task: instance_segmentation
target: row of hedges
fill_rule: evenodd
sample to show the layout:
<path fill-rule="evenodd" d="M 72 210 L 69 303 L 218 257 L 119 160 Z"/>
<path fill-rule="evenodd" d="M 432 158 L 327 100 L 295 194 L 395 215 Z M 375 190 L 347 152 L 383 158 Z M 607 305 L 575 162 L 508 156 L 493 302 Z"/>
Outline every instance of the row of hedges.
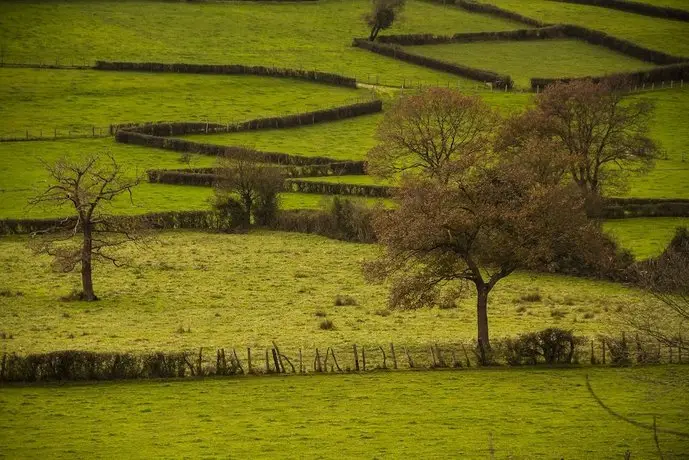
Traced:
<path fill-rule="evenodd" d="M 93 68 L 97 70 L 114 71 L 134 71 L 209 74 L 236 75 L 254 75 L 285 78 L 292 78 L 354 88 L 357 82 L 354 78 L 312 70 L 304 70 L 259 66 L 229 65 L 190 64 L 179 63 L 129 62 L 97 61 Z"/>
<path fill-rule="evenodd" d="M 235 349 L 200 349 L 196 351 L 135 353 L 99 352 L 68 350 L 22 355 L 15 353 L 3 353 L 0 362 L 0 383 L 25 382 L 78 381 L 200 377 L 250 374 L 328 372 L 330 362 L 330 372 L 348 372 L 380 369 L 459 368 L 477 366 L 518 366 L 598 364 L 607 364 L 615 366 L 669 362 L 681 363 L 683 353 L 686 361 L 687 349 L 680 338 L 674 343 L 665 343 L 641 338 L 637 335 L 628 339 L 623 332 L 622 337 L 600 336 L 590 339 L 574 335 L 572 331 L 556 328 L 542 330 L 505 338 L 495 338 L 490 349 L 481 347 L 476 342 L 426 346 L 398 347 L 391 343 L 388 350 L 374 346 L 367 346 L 367 359 L 361 359 L 364 347 L 339 350 L 331 348 L 300 351 L 290 357 L 275 344 L 265 349 L 265 359 L 261 349 L 255 349 L 252 361 L 248 353 L 240 358 Z"/>
<path fill-rule="evenodd" d="M 365 175 L 365 163 L 362 161 L 348 161 L 326 164 L 322 164 L 298 166 L 279 166 L 284 176 L 289 178 L 308 177 L 321 177 L 347 175 Z M 154 169 L 146 171 L 149 182 L 183 185 L 212 185 L 216 175 L 216 168 L 196 168 L 192 169 Z"/>
<path fill-rule="evenodd" d="M 689 203 L 687 200 L 681 201 L 675 201 L 670 200 L 662 202 L 651 202 L 647 203 L 639 202 L 628 202 L 608 203 L 604 208 L 601 217 L 605 219 L 614 219 L 644 217 L 689 217 Z"/>
<path fill-rule="evenodd" d="M 606 79 L 623 79 L 633 86 L 640 87 L 644 85 L 659 84 L 673 81 L 678 82 L 685 80 L 689 80 L 689 62 L 683 63 L 661 66 L 646 70 L 632 72 L 611 74 L 603 76 L 596 76 L 569 78 L 531 78 L 531 89 L 538 90 L 557 82 L 566 82 L 574 80 L 590 79 L 597 82 Z"/>
<path fill-rule="evenodd" d="M 513 82 L 510 76 L 506 75 L 501 75 L 494 72 L 460 65 L 407 52 L 397 46 L 393 46 L 372 42 L 366 39 L 355 38 L 353 42 L 353 46 L 368 50 L 382 55 L 445 72 L 475 80 L 491 83 L 495 88 L 512 88 Z"/>
<path fill-rule="evenodd" d="M 589 5 L 620 10 L 650 16 L 685 21 L 689 21 L 689 11 L 664 6 L 652 5 L 651 4 L 624 0 L 555 0 L 559 2 Z"/>
<path fill-rule="evenodd" d="M 114 219 L 121 219 L 132 223 L 137 227 L 162 230 L 167 229 L 208 229 L 216 227 L 217 217 L 212 211 L 169 211 L 171 212 L 150 213 L 133 216 L 118 216 Z M 50 219 L 0 219 L 0 235 L 27 234 L 49 230 L 58 227 L 63 228 L 69 223 L 76 223 L 75 218 L 54 218 Z"/>
<path fill-rule="evenodd" d="M 387 186 L 377 185 L 362 185 L 342 183 L 311 181 L 295 179 L 289 179 L 285 185 L 286 190 L 291 192 L 306 193 L 311 193 L 329 195 L 348 195 L 366 197 L 387 198 L 392 196 L 392 188 Z"/>
<path fill-rule="evenodd" d="M 502 41 L 511 40 L 520 41 L 563 38 L 567 37 L 563 26 L 550 26 L 545 28 L 523 29 L 506 31 L 463 33 L 458 33 L 451 36 L 424 34 L 384 35 L 377 38 L 378 43 L 390 44 L 394 44 L 402 46 L 414 46 L 435 44 L 458 43 L 468 43 L 486 41 Z"/>
<path fill-rule="evenodd" d="M 195 134 L 222 133 L 264 129 L 285 128 L 316 124 L 322 122 L 334 121 L 382 112 L 382 101 L 375 99 L 370 101 L 329 108 L 283 116 L 259 118 L 237 123 L 223 124 L 199 122 L 151 123 L 139 125 L 124 125 L 114 126 L 113 129 L 118 132 L 124 131 L 163 137 L 168 136 Z"/>
<path fill-rule="evenodd" d="M 200 143 L 183 139 L 162 137 L 119 130 L 115 137 L 116 142 L 150 147 L 179 152 L 187 152 L 211 156 L 223 156 L 227 158 L 243 159 L 258 162 L 300 166 L 307 165 L 325 165 L 336 163 L 336 159 L 321 157 L 309 157 L 276 152 L 264 152 L 241 146 L 228 146 Z"/>

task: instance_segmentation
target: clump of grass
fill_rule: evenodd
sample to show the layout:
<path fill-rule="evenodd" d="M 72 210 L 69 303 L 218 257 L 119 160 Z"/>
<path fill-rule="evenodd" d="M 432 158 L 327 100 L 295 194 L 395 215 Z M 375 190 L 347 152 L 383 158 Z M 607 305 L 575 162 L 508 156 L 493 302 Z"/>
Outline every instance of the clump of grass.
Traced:
<path fill-rule="evenodd" d="M 327 316 L 326 312 L 325 312 L 321 310 L 317 310 L 314 314 L 317 317 L 325 317 Z"/>
<path fill-rule="evenodd" d="M 569 306 L 573 306 L 575 303 L 574 299 L 571 298 L 567 296 L 565 296 L 563 300 L 563 304 Z"/>
<path fill-rule="evenodd" d="M 183 326 L 182 327 L 181 325 L 177 328 L 176 333 L 181 334 L 187 333 L 191 333 L 191 330 L 189 326 L 186 330 L 185 330 Z"/>
<path fill-rule="evenodd" d="M 13 335 L 8 333 L 4 331 L 0 331 L 0 339 L 4 340 L 7 339 L 12 339 L 14 338 Z"/>
<path fill-rule="evenodd" d="M 74 289 L 68 294 L 60 297 L 59 300 L 65 302 L 69 302 L 82 300 L 83 298 L 83 291 L 76 289 Z"/>
<path fill-rule="evenodd" d="M 386 317 L 390 315 L 391 313 L 392 312 L 388 309 L 379 309 L 374 312 L 374 314 L 375 314 L 382 317 Z"/>
<path fill-rule="evenodd" d="M 520 305 L 516 310 L 517 313 L 525 313 L 527 311 L 527 307 L 523 305 Z"/>
<path fill-rule="evenodd" d="M 565 317 L 566 316 L 566 312 L 563 311 L 558 309 L 554 309 L 550 311 L 550 316 L 557 319 L 561 319 Z"/>
<path fill-rule="evenodd" d="M 9 289 L 4 289 L 0 290 L 0 297 L 9 297 L 13 296 L 13 294 L 11 290 Z"/>
<path fill-rule="evenodd" d="M 590 312 L 586 312 L 583 316 L 584 319 L 592 319 L 596 316 L 595 315 L 594 313 L 589 311 Z"/>
<path fill-rule="evenodd" d="M 326 318 L 319 323 L 319 328 L 323 330 L 330 330 L 334 329 L 334 322 Z"/>
<path fill-rule="evenodd" d="M 438 308 L 442 310 L 454 309 L 458 308 L 456 300 L 452 299 L 447 299 L 447 298 L 442 300 L 442 301 L 438 303 Z"/>
<path fill-rule="evenodd" d="M 69 318 L 72 316 L 67 312 L 63 312 L 62 315 L 63 318 Z"/>
<path fill-rule="evenodd" d="M 297 279 L 301 279 L 308 278 L 308 274 L 307 274 L 303 272 L 297 272 L 294 274 L 294 278 Z"/>
<path fill-rule="evenodd" d="M 538 302 L 542 301 L 542 297 L 538 291 L 533 292 L 522 295 L 519 299 L 520 301 L 525 302 Z"/>
<path fill-rule="evenodd" d="M 334 303 L 335 306 L 354 306 L 358 305 L 358 304 L 357 300 L 353 297 L 348 295 L 342 295 L 338 294 L 335 298 Z"/>

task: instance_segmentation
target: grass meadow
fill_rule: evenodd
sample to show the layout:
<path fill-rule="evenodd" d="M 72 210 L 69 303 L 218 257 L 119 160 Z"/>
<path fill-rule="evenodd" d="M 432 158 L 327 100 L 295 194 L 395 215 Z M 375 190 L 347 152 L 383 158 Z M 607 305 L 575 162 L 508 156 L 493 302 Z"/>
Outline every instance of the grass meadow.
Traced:
<path fill-rule="evenodd" d="M 258 65 L 313 69 L 355 76 L 362 80 L 378 78 L 379 83 L 400 85 L 404 81 L 434 81 L 458 80 L 441 73 L 351 47 L 353 37 L 367 36 L 369 31 L 361 17 L 371 8 L 367 0 L 325 0 L 311 3 L 191 2 L 167 2 L 163 8 L 158 2 L 103 2 L 99 1 L 52 3 L 16 1 L 0 3 L 0 42 L 4 44 L 5 62 L 89 62 L 97 59 L 108 60 L 211 63 Z M 445 33 L 509 30 L 522 27 L 516 22 L 413 0 L 405 7 L 405 19 L 391 28 L 390 33 L 434 32 Z"/>
<path fill-rule="evenodd" d="M 256 76 L 194 75 L 189 74 L 35 69 L 0 68 L 0 103 L 4 113 L 0 127 L 0 137 L 24 137 L 27 129 L 31 136 L 53 136 L 55 128 L 63 137 L 71 130 L 91 133 L 91 127 L 107 128 L 110 124 L 133 123 L 152 121 L 204 121 L 219 122 L 240 121 L 263 116 L 310 111 L 342 105 L 367 96 L 365 91 L 289 79 Z"/>
<path fill-rule="evenodd" d="M 485 3 L 491 3 L 501 7 L 547 23 L 556 23 L 573 24 L 598 30 L 623 39 L 629 40 L 642 46 L 680 56 L 689 56 L 689 23 L 681 21 L 652 17 L 618 10 L 586 5 L 573 4 L 546 0 L 486 0 Z"/>
<path fill-rule="evenodd" d="M 472 67 L 494 71 L 511 76 L 518 88 L 530 88 L 530 78 L 575 77 L 612 73 L 611 68 L 616 72 L 639 70 L 655 67 L 653 65 L 601 47 L 595 46 L 579 40 L 560 40 L 507 41 L 464 43 L 414 46 L 406 47 L 412 53 Z"/>
<path fill-rule="evenodd" d="M 622 458 L 627 450 L 636 458 L 655 458 L 657 453 L 651 429 L 635 426 L 606 412 L 587 390 L 586 375 L 594 392 L 613 412 L 648 426 L 656 415 L 659 429 L 687 430 L 689 368 L 685 366 L 658 367 L 575 369 L 490 369 L 457 371 L 372 373 L 360 375 L 312 375 L 301 377 L 243 378 L 9 387 L 0 389 L 0 410 L 8 416 L 0 418 L 0 450 L 10 457 L 35 458 L 148 458 L 152 457 L 311 458 L 360 458 L 363 454 L 375 458 L 394 458 L 412 455 L 422 458 Z M 666 458 L 687 459 L 689 439 L 660 431 L 658 442 Z"/>
<path fill-rule="evenodd" d="M 68 349 L 103 351 L 135 350 L 178 350 L 222 346 L 264 346 L 275 340 L 286 348 L 325 346 L 350 348 L 351 344 L 378 345 L 394 342 L 413 346 L 469 340 L 475 335 L 475 301 L 469 289 L 457 308 L 408 311 L 387 311 L 387 286 L 365 283 L 360 263 L 376 256 L 376 246 L 341 242 L 311 235 L 274 232 L 254 232 L 244 235 L 229 235 L 178 231 L 161 233 L 147 247 L 122 249 L 122 254 L 131 266 L 122 270 L 109 265 L 98 265 L 94 271 L 95 292 L 103 299 L 92 304 L 59 300 L 79 286 L 79 273 L 62 274 L 51 271 L 49 257 L 32 257 L 25 237 L 5 237 L 0 243 L 0 263 L 6 270 L 0 288 L 8 295 L 0 297 L 0 322 L 4 333 L 3 350 L 23 352 L 37 352 Z M 490 322 L 495 338 L 552 326 L 571 328 L 582 335 L 619 331 L 616 318 L 622 308 L 656 301 L 638 290 L 611 283 L 569 277 L 522 272 L 502 280 L 490 297 Z M 337 295 L 352 296 L 358 305 L 335 306 Z M 334 330 L 323 330 L 318 326 L 325 316 L 334 323 Z M 527 301 L 533 293 L 538 293 L 536 301 Z"/>

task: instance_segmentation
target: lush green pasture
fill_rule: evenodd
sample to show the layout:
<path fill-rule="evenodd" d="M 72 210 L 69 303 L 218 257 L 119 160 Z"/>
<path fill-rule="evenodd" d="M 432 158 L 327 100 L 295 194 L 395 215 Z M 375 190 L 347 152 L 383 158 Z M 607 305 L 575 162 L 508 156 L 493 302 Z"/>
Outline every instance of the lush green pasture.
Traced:
<path fill-rule="evenodd" d="M 604 229 L 615 237 L 622 247 L 628 249 L 638 258 L 645 258 L 659 255 L 665 249 L 675 233 L 675 229 L 682 226 L 689 227 L 689 218 L 634 218 L 632 219 L 623 219 L 606 221 L 604 224 Z"/>
<path fill-rule="evenodd" d="M 253 76 L 190 75 L 186 74 L 156 74 L 152 73 L 0 68 L 0 105 L 3 109 L 0 119 L 0 136 L 24 136 L 27 129 L 32 136 L 53 136 L 55 128 L 64 137 L 70 129 L 82 133 L 91 132 L 91 127 L 107 128 L 111 124 L 152 121 L 214 121 L 218 122 L 239 121 L 261 116 L 308 111 L 341 105 L 367 95 L 363 91 L 296 80 Z"/>
<path fill-rule="evenodd" d="M 193 2 L 172 2 L 162 5 L 158 2 L 139 1 L 133 2 L 97 1 L 49 3 L 17 1 L 0 3 L 0 42 L 4 43 L 4 54 L 6 62 L 79 62 L 99 59 L 114 60 L 210 63 L 234 63 L 315 69 L 355 76 L 362 80 L 378 75 L 380 83 L 401 84 L 403 79 L 431 81 L 450 79 L 445 74 L 351 47 L 353 37 L 367 36 L 369 31 L 361 16 L 371 8 L 367 0 L 326 0 L 312 3 Z M 390 33 L 428 32 L 446 33 L 516 29 L 519 24 L 490 16 L 470 13 L 429 3 L 413 1 L 406 5 L 405 19 L 391 29 Z"/>
<path fill-rule="evenodd" d="M 287 348 L 322 346 L 350 347 L 353 342 L 370 345 L 394 342 L 411 346 L 471 339 L 475 333 L 475 307 L 471 292 L 461 303 L 461 308 L 386 312 L 386 287 L 364 283 L 360 262 L 376 255 L 376 246 L 340 242 L 310 235 L 258 231 L 247 235 L 227 235 L 177 231 L 161 233 L 151 246 L 134 255 L 133 249 L 122 250 L 124 256 L 130 255 L 131 269 L 117 269 L 109 265 L 99 265 L 94 272 L 95 292 L 104 299 L 96 303 L 63 302 L 58 299 L 79 286 L 79 274 L 51 273 L 49 257 L 32 257 L 24 237 L 5 237 L 0 243 L 0 265 L 5 267 L 0 290 L 13 293 L 0 299 L 0 321 L 3 333 L 14 338 L 2 340 L 3 349 L 26 352 L 65 349 L 112 350 L 177 350 L 209 346 L 265 346 L 273 338 Z M 520 273 L 503 280 L 490 297 L 492 335 L 501 336 L 555 325 L 574 329 L 577 333 L 588 335 L 614 328 L 616 310 L 655 300 L 634 289 L 615 284 L 568 277 Z M 358 306 L 334 306 L 337 294 L 354 296 Z M 335 330 L 321 330 L 319 312 L 335 323 Z M 538 290 L 542 301 L 526 302 L 520 298 Z M 191 332 L 178 333 L 180 327 Z"/>
<path fill-rule="evenodd" d="M 359 160 L 364 158 L 369 149 L 375 145 L 374 135 L 377 125 L 383 117 L 379 114 L 375 114 L 347 119 L 338 121 L 287 129 L 276 129 L 224 134 L 195 135 L 186 137 L 194 141 L 223 145 L 245 145 L 253 147 L 259 150 L 274 151 L 307 156 L 319 156 L 342 160 Z"/>
<path fill-rule="evenodd" d="M 687 432 L 689 407 L 689 370 L 685 365 L 623 369 L 497 369 L 437 372 L 403 372 L 356 375 L 312 375 L 304 377 L 234 378 L 181 381 L 158 381 L 24 387 L 7 387 L 0 390 L 0 409 L 6 415 L 0 419 L 0 449 L 9 457 L 36 458 L 149 458 L 153 457 L 310 458 L 394 458 L 412 455 L 421 458 L 583 458 L 609 459 L 622 458 L 628 449 L 634 458 L 656 458 L 652 429 L 635 426 L 606 412 L 586 388 L 586 373 L 596 395 L 615 412 L 648 426 L 656 415 L 659 428 Z M 661 432 L 658 437 L 665 458 L 687 458 L 689 439 Z"/>
<path fill-rule="evenodd" d="M 674 81 L 674 88 L 670 89 L 640 92 L 632 96 L 631 99 L 638 99 L 643 98 L 651 100 L 654 104 L 654 115 L 650 126 L 652 137 L 661 144 L 662 151 L 662 158 L 679 162 L 684 161 L 689 163 L 689 125 L 686 121 L 686 115 L 689 111 L 689 82 L 685 82 L 682 88 L 678 88 L 678 83 Z M 675 163 L 674 167 L 679 166 Z"/>
<path fill-rule="evenodd" d="M 653 67 L 653 65 L 612 51 L 606 48 L 594 46 L 580 40 L 539 40 L 535 41 L 517 41 L 462 43 L 406 47 L 409 51 L 429 57 L 510 75 L 518 87 L 530 88 L 530 78 L 535 77 L 551 78 L 556 77 L 574 77 L 606 74 L 616 72 L 636 70 Z"/>
<path fill-rule="evenodd" d="M 509 10 L 517 12 L 529 17 L 550 23 L 559 23 L 574 24 L 602 31 L 614 36 L 632 41 L 646 47 L 677 55 L 689 56 L 689 23 L 681 21 L 669 20 L 625 12 L 618 10 L 586 5 L 571 4 L 546 0 L 486 0 L 485 3 L 492 3 Z"/>

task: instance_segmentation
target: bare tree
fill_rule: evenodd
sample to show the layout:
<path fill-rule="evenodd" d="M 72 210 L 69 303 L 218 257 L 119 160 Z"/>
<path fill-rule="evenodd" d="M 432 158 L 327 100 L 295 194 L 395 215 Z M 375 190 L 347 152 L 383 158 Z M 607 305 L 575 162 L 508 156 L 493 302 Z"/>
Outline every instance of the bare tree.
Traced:
<path fill-rule="evenodd" d="M 380 31 L 391 27 L 399 15 L 405 3 L 405 0 L 373 0 L 371 12 L 365 15 L 364 19 L 371 29 L 369 40 L 374 41 Z"/>
<path fill-rule="evenodd" d="M 601 245 L 600 228 L 587 219 L 583 200 L 577 188 L 571 184 L 540 180 L 540 175 L 521 162 L 486 152 L 461 165 L 461 169 L 453 166 L 443 181 L 426 177 L 405 177 L 395 197 L 396 208 L 379 214 L 374 223 L 377 235 L 385 250 L 379 259 L 365 264 L 365 270 L 371 280 L 393 280 L 389 304 L 394 308 L 418 308 L 434 304 L 444 288 L 455 292 L 467 283 L 473 284 L 476 290 L 478 339 L 481 349 L 489 348 L 488 296 L 498 282 L 520 268 L 544 269 L 560 253 L 574 253 L 595 262 L 606 253 Z"/>
<path fill-rule="evenodd" d="M 664 252 L 656 258 L 643 261 L 637 265 L 637 274 L 641 285 L 660 301 L 660 305 L 648 305 L 635 308 L 622 312 L 625 321 L 639 331 L 668 345 L 689 349 L 689 338 L 681 339 L 681 332 L 689 327 L 689 230 L 685 227 L 676 229 L 676 234 Z"/>
<path fill-rule="evenodd" d="M 65 205 L 71 207 L 75 215 L 65 219 L 58 225 L 45 231 L 33 233 L 32 244 L 36 252 L 48 254 L 54 258 L 53 267 L 64 272 L 71 272 L 79 265 L 81 269 L 82 292 L 79 297 L 87 302 L 97 300 L 93 287 L 92 274 L 93 262 L 98 260 L 110 262 L 117 266 L 123 265 L 111 249 L 122 244 L 139 240 L 141 235 L 135 231 L 136 227 L 131 220 L 114 218 L 105 211 L 108 205 L 120 195 L 128 194 L 131 200 L 132 188 L 139 184 L 140 177 L 128 178 L 111 154 L 89 156 L 82 160 L 71 160 L 64 158 L 53 164 L 44 164 L 50 176 L 50 182 L 46 189 L 30 201 L 30 205 L 41 205 L 59 208 Z"/>
<path fill-rule="evenodd" d="M 215 188 L 214 207 L 219 210 L 226 210 L 235 209 L 233 227 L 249 227 L 252 215 L 256 224 L 261 225 L 267 225 L 274 219 L 279 206 L 279 193 L 284 190 L 284 176 L 278 167 L 242 159 L 219 157 L 216 171 L 217 177 Z"/>
<path fill-rule="evenodd" d="M 429 177 L 435 177 L 445 181 L 448 177 L 440 178 L 441 174 L 450 175 L 453 169 L 448 165 L 455 163 L 460 164 L 464 161 L 473 161 L 473 157 L 486 149 L 497 121 L 497 114 L 477 96 L 468 96 L 454 90 L 441 88 L 431 88 L 418 93 L 402 98 L 388 111 L 378 128 L 376 136 L 378 143 L 368 154 L 368 170 L 375 175 L 388 178 L 400 172 L 416 170 Z"/>
<path fill-rule="evenodd" d="M 644 99 L 632 101 L 624 99 L 625 81 L 607 80 L 598 83 L 588 80 L 576 80 L 568 83 L 557 83 L 546 88 L 536 99 L 536 106 L 508 123 L 502 134 L 502 149 L 522 144 L 535 136 L 552 142 L 552 151 L 567 159 L 566 171 L 587 197 L 599 197 L 603 194 L 624 189 L 629 175 L 648 171 L 652 167 L 659 147 L 649 138 L 649 124 L 653 110 L 652 103 Z"/>

